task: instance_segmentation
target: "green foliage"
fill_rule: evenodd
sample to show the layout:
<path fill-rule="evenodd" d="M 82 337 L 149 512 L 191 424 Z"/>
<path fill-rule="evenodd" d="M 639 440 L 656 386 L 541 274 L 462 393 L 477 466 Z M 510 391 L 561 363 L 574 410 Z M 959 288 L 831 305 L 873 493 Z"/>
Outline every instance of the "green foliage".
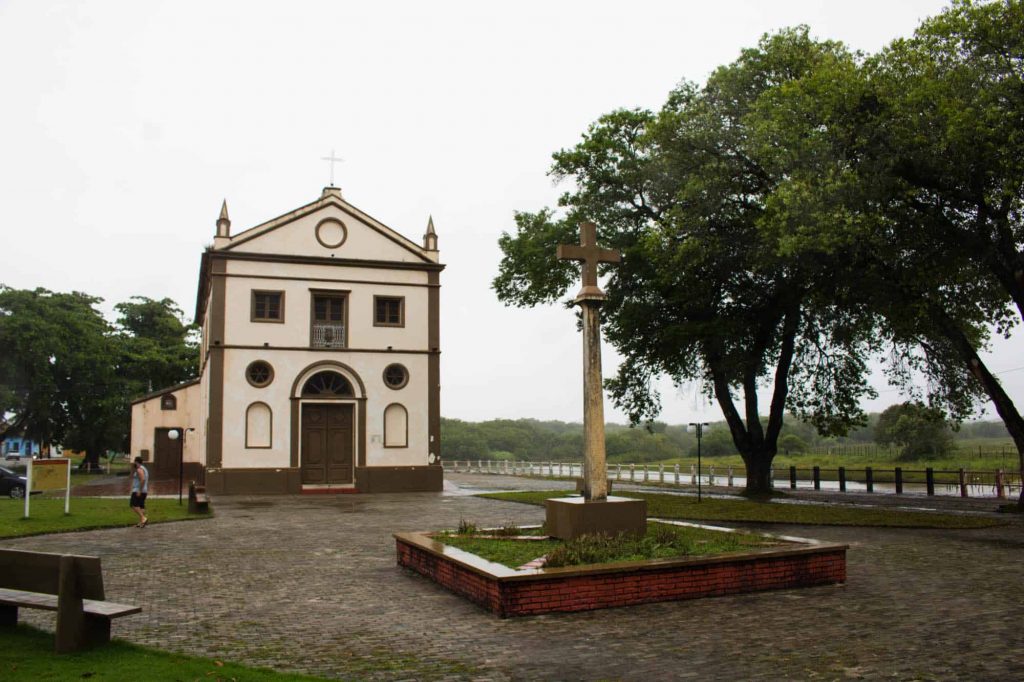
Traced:
<path fill-rule="evenodd" d="M 500 238 L 503 259 L 493 285 L 500 301 L 524 306 L 555 301 L 570 291 L 577 265 L 556 259 L 556 245 L 576 241 L 576 224 L 585 218 L 597 222 L 600 242 L 623 252 L 622 265 L 606 269 L 608 300 L 603 310 L 607 338 L 625 358 L 617 376 L 607 382 L 614 400 L 636 423 L 656 417 L 661 403 L 651 387 L 655 375 L 667 375 L 677 383 L 699 382 L 724 411 L 733 442 L 748 464 L 748 486 L 763 488 L 787 409 L 811 421 L 823 433 L 842 434 L 865 420 L 858 399 L 874 394 L 866 382 L 865 358 L 873 339 L 870 319 L 835 306 L 853 279 L 849 261 L 840 251 L 792 249 L 785 241 L 794 222 L 832 223 L 835 214 L 826 210 L 789 213 L 776 197 L 798 194 L 802 183 L 816 176 L 833 151 L 824 146 L 785 147 L 765 132 L 765 117 L 785 103 L 785 92 L 802 87 L 816 93 L 857 68 L 854 58 L 839 44 L 813 41 L 804 27 L 767 36 L 733 63 L 715 71 L 702 89 L 685 83 L 671 93 L 661 111 L 619 110 L 598 118 L 575 147 L 554 153 L 553 176 L 573 180 L 573 189 L 561 197 L 562 218 L 549 209 L 516 215 L 517 233 Z M 795 115 L 792 139 L 814 138 L 819 119 Z M 761 424 L 757 393 L 760 384 L 774 384 L 767 425 Z"/>
<path fill-rule="evenodd" d="M 258 668 L 217 660 L 169 653 L 116 640 L 98 648 L 67 654 L 53 655 L 53 634 L 22 625 L 15 628 L 6 628 L 3 637 L 4 646 L 0 647 L 0 677 L 11 681 L 72 680 L 84 679 L 111 680 L 137 679 L 158 682 L 177 682 L 183 680 L 209 680 L 218 682 L 229 680 L 284 682 L 296 682 L 320 679 L 295 674 L 279 673 L 266 668 Z"/>
<path fill-rule="evenodd" d="M 779 443 L 779 447 L 781 451 L 787 454 L 793 453 L 798 454 L 807 450 L 807 443 L 797 435 L 791 433 L 780 436 Z"/>
<path fill-rule="evenodd" d="M 901 457 L 905 459 L 931 458 L 939 458 L 948 454 L 953 446 L 953 439 L 947 422 L 941 410 L 912 402 L 906 402 L 891 406 L 881 413 L 875 431 L 876 441 L 882 445 L 896 445 L 902 448 Z"/>
<path fill-rule="evenodd" d="M 476 524 L 471 522 L 467 522 L 464 518 L 460 518 L 459 524 L 455 532 L 460 535 L 470 535 L 478 532 L 478 528 Z"/>
<path fill-rule="evenodd" d="M 17 290 L 0 286 L 0 345 L 5 351 L 0 357 L 0 413 L 12 416 L 7 430 L 44 442 L 87 452 L 87 461 L 96 466 L 102 453 L 110 449 L 127 449 L 131 399 L 155 385 L 173 384 L 195 376 L 197 369 L 196 347 L 189 328 L 180 321 L 181 312 L 169 298 L 158 302 L 138 297 L 115 306 L 120 316 L 116 327 L 109 324 L 97 309 L 102 300 L 79 292 L 57 293 L 43 289 Z"/>
<path fill-rule="evenodd" d="M 713 555 L 740 551 L 777 544 L 761 536 L 741 533 L 729 533 L 650 522 L 645 535 L 620 534 L 616 536 L 596 535 L 584 535 L 563 543 L 548 554 L 546 566 L 555 567 L 613 562 Z"/>

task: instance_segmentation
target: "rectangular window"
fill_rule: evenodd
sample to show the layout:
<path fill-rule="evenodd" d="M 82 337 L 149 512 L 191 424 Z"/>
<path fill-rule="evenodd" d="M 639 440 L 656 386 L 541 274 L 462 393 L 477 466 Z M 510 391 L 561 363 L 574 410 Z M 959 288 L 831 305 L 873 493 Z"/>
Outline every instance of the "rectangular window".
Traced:
<path fill-rule="evenodd" d="M 374 296 L 374 326 L 383 326 L 404 327 L 404 297 Z"/>
<path fill-rule="evenodd" d="M 284 292 L 280 291 L 266 291 L 252 290 L 251 321 L 256 322 L 284 322 Z"/>
<path fill-rule="evenodd" d="M 347 298 L 345 294 L 331 293 L 313 293 L 312 298 L 311 329 L 311 346 L 318 348 L 347 348 L 346 323 L 347 319 L 346 310 Z"/>

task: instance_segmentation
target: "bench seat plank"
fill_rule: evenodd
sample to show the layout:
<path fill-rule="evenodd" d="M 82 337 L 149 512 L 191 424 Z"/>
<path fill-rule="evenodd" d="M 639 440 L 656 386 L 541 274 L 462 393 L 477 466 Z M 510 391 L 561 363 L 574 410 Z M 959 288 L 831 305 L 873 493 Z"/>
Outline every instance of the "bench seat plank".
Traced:
<path fill-rule="evenodd" d="M 5 605 L 56 611 L 58 604 L 58 596 L 56 595 L 0 588 L 0 604 Z M 108 618 L 116 618 L 142 612 L 142 607 L 97 600 L 83 599 L 83 611 L 90 615 Z"/>

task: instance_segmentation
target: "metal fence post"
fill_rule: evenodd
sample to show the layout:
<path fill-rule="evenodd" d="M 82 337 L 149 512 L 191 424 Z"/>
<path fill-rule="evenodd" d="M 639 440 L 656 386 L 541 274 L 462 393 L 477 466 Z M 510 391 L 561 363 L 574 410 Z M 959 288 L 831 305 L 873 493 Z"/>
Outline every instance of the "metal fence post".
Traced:
<path fill-rule="evenodd" d="M 733 488 L 734 482 L 734 473 L 733 468 L 731 465 L 728 469 L 728 486 Z"/>
<path fill-rule="evenodd" d="M 866 489 L 868 493 L 873 493 L 873 471 L 872 467 L 865 467 L 865 477 Z"/>
<path fill-rule="evenodd" d="M 903 493 L 903 472 L 901 467 L 895 467 L 895 482 L 896 494 L 898 495 Z"/>
<path fill-rule="evenodd" d="M 959 485 L 960 487 L 960 496 L 965 498 L 968 497 L 968 493 L 966 479 L 966 473 L 963 467 L 958 470 Z"/>
<path fill-rule="evenodd" d="M 659 464 L 659 482 L 664 485 L 664 468 L 663 464 Z"/>
<path fill-rule="evenodd" d="M 846 483 L 846 471 L 845 467 L 840 466 L 838 469 L 839 487 L 840 492 L 846 492 L 847 488 Z"/>
<path fill-rule="evenodd" d="M 813 486 L 816 491 L 821 490 L 820 470 L 820 466 L 814 466 L 812 470 Z"/>
<path fill-rule="evenodd" d="M 929 466 L 926 470 L 926 488 L 928 496 L 934 496 L 935 492 L 934 477 L 934 469 Z"/>
<path fill-rule="evenodd" d="M 715 484 L 714 482 L 715 478 L 714 466 L 710 466 L 709 468 L 708 481 L 708 485 L 711 486 Z"/>
<path fill-rule="evenodd" d="M 635 467 L 634 463 L 629 465 L 630 471 L 630 480 L 631 482 L 635 482 Z"/>
<path fill-rule="evenodd" d="M 789 466 L 790 484 L 790 489 L 797 489 L 797 471 L 795 466 Z"/>
<path fill-rule="evenodd" d="M 680 473 L 680 467 L 677 462 L 674 466 L 674 481 L 676 486 L 679 486 L 681 484 Z"/>
<path fill-rule="evenodd" d="M 1004 473 L 1002 469 L 998 469 L 996 473 L 995 482 L 996 488 L 997 498 L 1001 499 L 1005 499 L 1006 495 L 1004 485 Z"/>

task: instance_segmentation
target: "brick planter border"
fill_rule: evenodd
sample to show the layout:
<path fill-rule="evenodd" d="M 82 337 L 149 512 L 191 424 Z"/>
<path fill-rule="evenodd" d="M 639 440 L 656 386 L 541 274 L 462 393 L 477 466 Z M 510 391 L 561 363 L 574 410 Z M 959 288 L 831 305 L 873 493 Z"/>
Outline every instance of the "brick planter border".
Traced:
<path fill-rule="evenodd" d="M 767 536 L 788 542 L 793 546 L 698 558 L 653 560 L 541 569 L 515 570 L 442 543 L 422 532 L 395 534 L 398 565 L 417 572 L 453 592 L 502 617 L 579 611 L 639 604 L 761 591 L 845 583 L 846 577 L 846 552 L 849 545 L 827 544 L 801 538 Z M 727 528 L 699 526 L 729 532 Z"/>

